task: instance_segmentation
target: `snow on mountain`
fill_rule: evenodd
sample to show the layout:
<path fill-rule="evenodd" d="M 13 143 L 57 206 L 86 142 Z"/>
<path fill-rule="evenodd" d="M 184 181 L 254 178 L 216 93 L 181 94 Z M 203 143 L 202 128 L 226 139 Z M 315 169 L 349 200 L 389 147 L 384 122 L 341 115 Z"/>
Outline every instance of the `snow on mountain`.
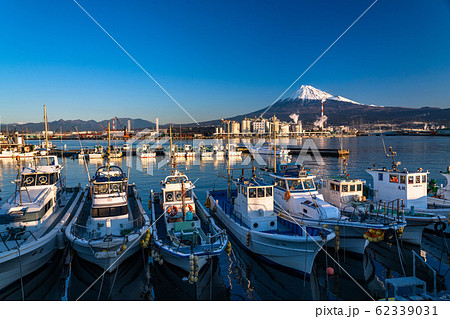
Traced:
<path fill-rule="evenodd" d="M 290 96 L 286 97 L 289 99 L 299 99 L 304 101 L 315 100 L 333 100 L 352 103 L 357 104 L 362 104 L 338 95 L 336 96 L 333 95 L 315 88 L 309 85 L 302 85 L 295 93 Z"/>

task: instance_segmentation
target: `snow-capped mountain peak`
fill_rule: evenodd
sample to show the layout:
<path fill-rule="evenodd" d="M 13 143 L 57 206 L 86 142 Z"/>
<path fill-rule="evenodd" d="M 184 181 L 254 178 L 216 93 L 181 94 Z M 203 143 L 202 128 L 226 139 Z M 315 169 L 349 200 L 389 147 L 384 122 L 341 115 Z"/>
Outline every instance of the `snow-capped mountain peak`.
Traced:
<path fill-rule="evenodd" d="M 302 85 L 295 93 L 288 97 L 287 98 L 293 99 L 297 99 L 305 101 L 314 100 L 327 100 L 327 99 L 339 101 L 352 103 L 357 104 L 362 104 L 338 95 L 335 96 L 326 92 L 320 90 L 313 87 L 309 85 Z"/>

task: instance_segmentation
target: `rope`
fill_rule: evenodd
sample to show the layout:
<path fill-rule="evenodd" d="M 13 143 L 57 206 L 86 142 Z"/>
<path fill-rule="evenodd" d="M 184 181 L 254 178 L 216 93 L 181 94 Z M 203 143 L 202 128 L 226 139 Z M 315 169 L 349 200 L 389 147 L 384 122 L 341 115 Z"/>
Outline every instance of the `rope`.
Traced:
<path fill-rule="evenodd" d="M 22 297 L 22 301 L 25 301 L 24 289 L 23 282 L 22 266 L 21 257 L 20 247 L 19 246 L 17 247 L 18 251 L 19 263 L 20 275 L 21 291 Z"/>

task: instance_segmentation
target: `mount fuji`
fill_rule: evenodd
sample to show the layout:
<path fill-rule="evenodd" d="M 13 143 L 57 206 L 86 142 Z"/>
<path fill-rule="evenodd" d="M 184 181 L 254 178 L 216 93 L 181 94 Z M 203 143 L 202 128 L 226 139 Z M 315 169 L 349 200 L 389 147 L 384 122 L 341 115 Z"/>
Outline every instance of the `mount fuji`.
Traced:
<path fill-rule="evenodd" d="M 230 120 L 240 121 L 245 118 L 254 118 L 263 115 L 264 118 L 269 118 L 274 115 L 281 120 L 289 122 L 293 119 L 290 115 L 298 115 L 298 119 L 305 124 L 312 124 L 318 120 L 320 116 L 322 100 L 324 107 L 324 114 L 327 118 L 328 125 L 346 125 L 354 123 L 375 123 L 379 122 L 390 123 L 402 123 L 414 121 L 431 121 L 448 125 L 450 124 L 450 108 L 443 109 L 434 107 L 424 107 L 420 108 L 402 107 L 398 106 L 394 107 L 370 105 L 362 103 L 337 95 L 331 94 L 308 85 L 303 85 L 291 94 L 286 96 L 278 101 L 270 107 L 266 107 L 253 112 L 228 118 Z M 220 123 L 219 120 L 202 122 L 201 125 L 215 125 Z"/>

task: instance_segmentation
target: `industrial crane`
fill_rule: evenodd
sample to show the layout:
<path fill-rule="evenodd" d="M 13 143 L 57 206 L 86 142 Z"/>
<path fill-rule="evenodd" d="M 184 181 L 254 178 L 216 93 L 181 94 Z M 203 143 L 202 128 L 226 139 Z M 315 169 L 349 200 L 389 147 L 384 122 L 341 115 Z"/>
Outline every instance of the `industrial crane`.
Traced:
<path fill-rule="evenodd" d="M 124 125 L 123 124 L 117 116 L 115 116 L 115 118 L 117 121 L 119 125 L 120 125 L 124 132 L 123 139 L 126 140 L 130 138 L 130 135 L 128 131 L 127 132 L 127 127 Z"/>

